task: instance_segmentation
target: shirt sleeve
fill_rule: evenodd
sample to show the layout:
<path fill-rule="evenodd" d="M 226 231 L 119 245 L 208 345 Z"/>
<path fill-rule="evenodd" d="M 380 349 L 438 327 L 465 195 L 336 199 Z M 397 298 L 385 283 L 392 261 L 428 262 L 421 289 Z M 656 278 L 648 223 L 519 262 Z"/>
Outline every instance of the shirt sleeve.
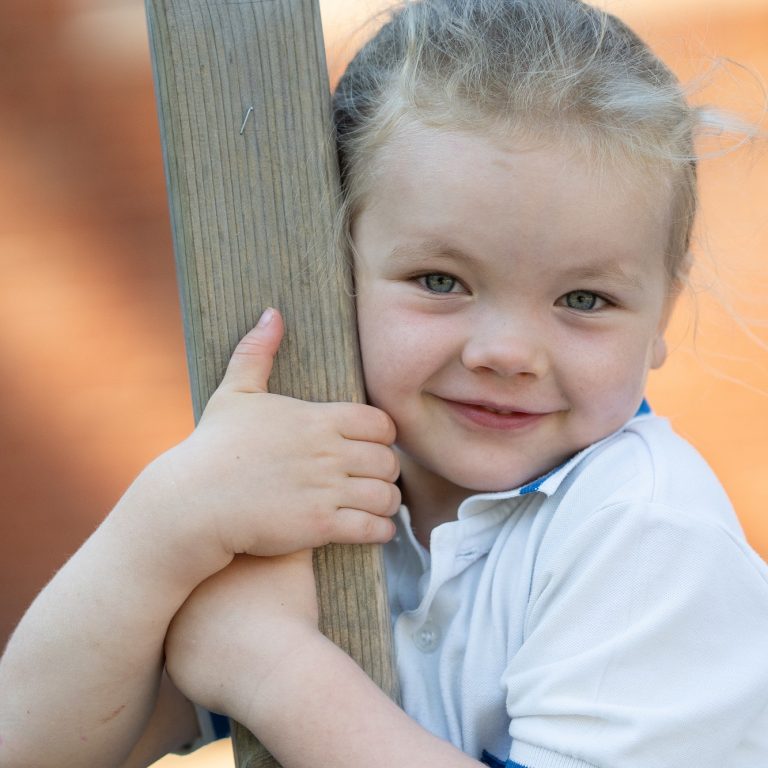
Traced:
<path fill-rule="evenodd" d="M 723 528 L 653 503 L 630 503 L 603 509 L 575 528 L 533 577 L 522 646 L 511 660 L 504 675 L 512 743 L 510 760 L 528 768 L 658 768 L 672 766 L 715 768 L 730 764 L 728 759 L 764 713 L 768 699 L 768 569 L 747 545 Z"/>

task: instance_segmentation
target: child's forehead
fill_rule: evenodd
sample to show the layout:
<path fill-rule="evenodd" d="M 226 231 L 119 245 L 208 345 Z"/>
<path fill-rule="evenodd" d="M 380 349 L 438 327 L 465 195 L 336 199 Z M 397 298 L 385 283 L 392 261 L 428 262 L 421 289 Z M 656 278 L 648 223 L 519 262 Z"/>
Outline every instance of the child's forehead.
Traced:
<path fill-rule="evenodd" d="M 674 170 L 668 164 L 650 161 L 638 155 L 617 149 L 613 152 L 606 151 L 604 142 L 576 136 L 576 131 L 553 133 L 519 127 L 515 130 L 471 129 L 450 124 L 436 125 L 416 119 L 409 119 L 400 124 L 377 149 L 370 161 L 370 183 L 365 196 L 369 205 L 375 205 L 379 196 L 386 193 L 388 184 L 396 184 L 403 191 L 421 186 L 425 181 L 438 179 L 441 183 L 450 184 L 466 170 L 480 174 L 502 167 L 508 171 L 511 184 L 524 168 L 534 162 L 541 177 L 566 180 L 575 173 L 580 174 L 586 184 L 612 202 L 615 193 L 630 190 L 633 202 L 656 214 L 660 226 L 666 222 L 675 180 Z M 555 193 L 559 187 L 553 184 L 552 189 Z"/>
<path fill-rule="evenodd" d="M 535 153 L 541 160 L 548 161 L 562 173 L 567 173 L 569 165 L 576 165 L 588 170 L 595 183 L 600 184 L 609 178 L 614 182 L 624 180 L 633 186 L 646 186 L 654 188 L 657 194 L 670 187 L 674 173 L 672 163 L 659 159 L 654 159 L 627 148 L 621 140 L 610 141 L 601 132 L 578 125 L 549 126 L 545 123 L 534 125 L 527 123 L 480 123 L 470 126 L 461 121 L 451 122 L 445 119 L 435 121 L 415 115 L 405 115 L 369 154 L 367 172 L 374 178 L 395 170 L 407 173 L 411 169 L 424 170 L 425 162 L 449 162 L 474 149 L 476 157 L 485 150 L 490 154 L 504 153 L 511 158 Z"/>

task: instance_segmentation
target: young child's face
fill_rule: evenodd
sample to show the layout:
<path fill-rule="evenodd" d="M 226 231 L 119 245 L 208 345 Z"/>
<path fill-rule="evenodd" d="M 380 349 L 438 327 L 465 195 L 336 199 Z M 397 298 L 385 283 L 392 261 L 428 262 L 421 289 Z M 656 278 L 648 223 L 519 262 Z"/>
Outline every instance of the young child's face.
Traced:
<path fill-rule="evenodd" d="M 379 156 L 373 190 L 354 223 L 358 323 L 369 400 L 395 420 L 406 490 L 423 482 L 452 499 L 458 491 L 511 489 L 541 476 L 587 445 L 613 432 L 634 414 L 642 399 L 648 370 L 664 362 L 663 332 L 670 304 L 663 260 L 669 231 L 669 193 L 663 179 L 648 180 L 632 168 L 597 172 L 562 146 L 522 150 L 485 137 L 415 126 L 395 136 Z"/>

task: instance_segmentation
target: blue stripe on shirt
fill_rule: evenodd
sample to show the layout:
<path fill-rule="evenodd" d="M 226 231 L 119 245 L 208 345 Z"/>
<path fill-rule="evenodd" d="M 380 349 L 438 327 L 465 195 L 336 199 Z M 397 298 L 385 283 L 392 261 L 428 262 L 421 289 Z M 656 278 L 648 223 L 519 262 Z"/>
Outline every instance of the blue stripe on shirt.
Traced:
<path fill-rule="evenodd" d="M 491 768 L 527 768 L 511 760 L 508 760 L 504 763 L 486 750 L 483 750 L 481 762 Z"/>

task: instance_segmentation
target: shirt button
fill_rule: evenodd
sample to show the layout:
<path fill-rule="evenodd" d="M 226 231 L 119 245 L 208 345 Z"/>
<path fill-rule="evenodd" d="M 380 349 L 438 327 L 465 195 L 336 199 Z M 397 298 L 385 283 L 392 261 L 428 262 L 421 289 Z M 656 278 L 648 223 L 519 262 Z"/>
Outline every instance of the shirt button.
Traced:
<path fill-rule="evenodd" d="M 438 646 L 440 639 L 440 632 L 438 626 L 429 618 L 413 635 L 415 646 L 421 651 L 425 653 L 433 652 Z"/>

